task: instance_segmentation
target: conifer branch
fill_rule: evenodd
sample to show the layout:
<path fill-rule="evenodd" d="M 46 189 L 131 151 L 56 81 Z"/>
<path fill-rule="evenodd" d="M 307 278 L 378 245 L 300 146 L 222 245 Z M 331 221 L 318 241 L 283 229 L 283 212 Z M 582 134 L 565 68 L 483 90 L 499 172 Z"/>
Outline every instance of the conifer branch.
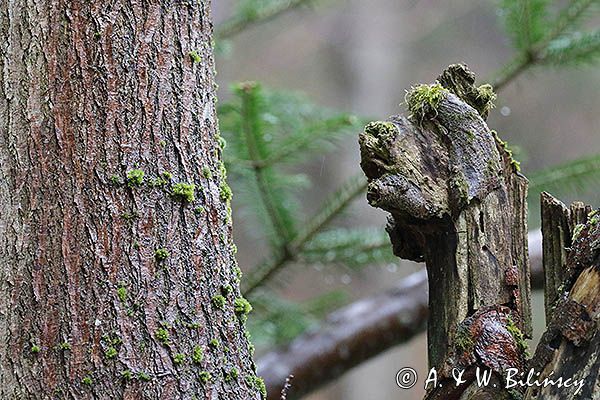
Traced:
<path fill-rule="evenodd" d="M 231 17 L 219 25 L 215 31 L 215 38 L 218 40 L 228 39 L 238 34 L 251 26 L 261 24 L 276 18 L 281 15 L 291 10 L 310 2 L 312 0 L 288 0 L 286 1 L 281 1 L 271 5 L 263 7 L 256 11 L 251 13 L 241 13 Z"/>
<path fill-rule="evenodd" d="M 568 6 L 566 6 L 553 23 L 554 27 L 551 31 L 540 40 L 536 42 L 527 41 L 528 45 L 499 71 L 492 80 L 492 85 L 497 92 L 504 88 L 507 84 L 532 67 L 546 62 L 552 54 L 549 50 L 554 40 L 558 38 L 570 29 L 584 14 L 591 6 L 598 2 L 598 0 L 572 0 Z"/>
<path fill-rule="evenodd" d="M 256 289 L 262 285 L 284 266 L 298 257 L 303 250 L 306 243 L 310 240 L 325 226 L 354 200 L 359 194 L 363 193 L 366 188 L 367 183 L 361 174 L 352 178 L 329 198 L 320 209 L 321 211 L 316 214 L 305 226 L 292 241 L 283 243 L 280 249 L 279 255 L 270 261 L 265 262 L 260 266 L 253 269 L 249 274 L 246 280 L 247 284 L 243 295 L 248 296 Z"/>
<path fill-rule="evenodd" d="M 253 171 L 259 194 L 268 216 L 275 230 L 278 239 L 286 243 L 291 234 L 289 227 L 281 213 L 281 208 L 278 204 L 272 193 L 270 184 L 267 176 L 268 172 L 264 163 L 264 159 L 266 155 L 264 149 L 264 143 L 261 143 L 261 136 L 260 132 L 261 127 L 257 101 L 256 84 L 250 82 L 240 85 L 238 92 L 241 97 L 241 128 L 245 141 L 249 156 L 253 165 Z"/>

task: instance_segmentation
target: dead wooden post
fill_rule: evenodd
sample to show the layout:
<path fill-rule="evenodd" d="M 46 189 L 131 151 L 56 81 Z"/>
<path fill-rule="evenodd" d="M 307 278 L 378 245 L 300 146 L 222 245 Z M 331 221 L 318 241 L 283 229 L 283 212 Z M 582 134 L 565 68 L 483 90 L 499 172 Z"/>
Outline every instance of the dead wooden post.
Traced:
<path fill-rule="evenodd" d="M 402 258 L 426 262 L 429 282 L 430 313 L 428 335 L 430 366 L 437 368 L 443 378 L 449 378 L 452 367 L 461 367 L 470 371 L 465 377 L 471 380 L 459 388 L 449 385 L 429 391 L 428 398 L 458 398 L 469 390 L 476 399 L 491 393 L 476 394 L 469 386 L 474 378 L 472 368 L 479 365 L 491 368 L 500 376 L 509 367 L 522 369 L 524 365 L 523 337 L 531 334 L 529 274 L 527 251 L 526 203 L 527 181 L 518 171 L 518 166 L 512 159 L 503 142 L 489 129 L 484 120 L 495 96 L 489 85 L 474 86 L 474 74 L 463 65 L 452 65 L 431 85 L 419 85 L 408 92 L 406 98 L 411 116 L 392 116 L 388 121 L 370 123 L 360 137 L 361 165 L 369 181 L 368 196 L 369 203 L 390 213 L 387 227 L 395 254 Z M 496 389 L 491 392 L 498 399 L 508 395 L 508 390 Z"/>

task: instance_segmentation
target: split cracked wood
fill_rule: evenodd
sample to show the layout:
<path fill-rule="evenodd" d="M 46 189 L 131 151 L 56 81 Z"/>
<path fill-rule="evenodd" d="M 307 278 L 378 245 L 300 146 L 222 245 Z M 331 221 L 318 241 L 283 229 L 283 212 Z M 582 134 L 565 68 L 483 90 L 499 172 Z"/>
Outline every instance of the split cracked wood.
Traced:
<path fill-rule="evenodd" d="M 541 381 L 547 378 L 555 380 L 560 378 L 581 381 L 582 385 L 559 386 L 551 385 L 542 388 L 532 387 L 527 390 L 525 400 L 541 399 L 548 400 L 573 399 L 600 399 L 600 219 L 597 211 L 591 211 L 591 207 L 579 202 L 573 203 L 570 208 L 546 193 L 542 193 L 542 224 L 544 248 L 543 253 L 543 261 L 546 277 L 546 302 L 547 328 L 530 363 L 531 368 L 542 373 L 537 379 Z"/>

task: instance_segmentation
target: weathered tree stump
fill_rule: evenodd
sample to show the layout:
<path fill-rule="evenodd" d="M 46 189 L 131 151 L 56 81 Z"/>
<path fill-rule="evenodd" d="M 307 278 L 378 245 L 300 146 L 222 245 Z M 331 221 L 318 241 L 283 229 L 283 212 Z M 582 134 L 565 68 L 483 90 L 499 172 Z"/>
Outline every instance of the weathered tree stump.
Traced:
<path fill-rule="evenodd" d="M 475 86 L 473 74 L 464 65 L 452 65 L 442 73 L 435 84 L 414 86 L 407 94 L 406 100 L 410 117 L 394 116 L 387 121 L 370 123 L 360 137 L 361 165 L 369 181 L 367 196 L 370 204 L 390 212 L 387 227 L 395 254 L 402 258 L 426 262 L 428 272 L 430 317 L 428 327 L 429 363 L 438 373 L 442 383 L 428 389 L 426 399 L 600 399 L 600 357 L 598 351 L 600 340 L 600 217 L 583 203 L 575 203 L 569 208 L 548 194 L 542 194 L 542 224 L 547 328 L 533 358 L 529 361 L 525 339 L 531 336 L 529 272 L 526 236 L 526 206 L 527 182 L 505 145 L 484 121 L 495 97 L 489 85 Z M 476 382 L 478 368 L 494 371 L 491 381 L 480 387 Z M 456 379 L 455 370 L 464 371 L 460 385 Z"/>
<path fill-rule="evenodd" d="M 501 388 L 477 388 L 473 385 L 475 366 L 489 368 L 495 372 L 495 379 L 501 379 L 508 368 L 524 369 L 525 363 L 524 338 L 531 335 L 529 273 L 527 250 L 526 202 L 527 180 L 520 173 L 506 146 L 484 122 L 495 96 L 489 85 L 474 86 L 474 74 L 463 65 L 452 65 L 442 73 L 435 84 L 414 86 L 407 94 L 406 100 L 410 113 L 410 117 L 394 116 L 387 121 L 370 123 L 360 137 L 361 165 L 369 181 L 367 196 L 370 204 L 390 212 L 387 228 L 395 254 L 402 258 L 426 262 L 428 275 L 430 318 L 428 328 L 429 364 L 440 373 L 442 387 L 432 388 L 426 396 L 430 399 L 487 398 L 509 398 L 509 391 Z M 465 383 L 458 387 L 452 383 L 452 368 L 465 370 Z"/>
<path fill-rule="evenodd" d="M 390 212 L 388 228 L 395 254 L 402 258 L 426 262 L 429 281 L 429 300 L 430 314 L 428 330 L 429 364 L 439 370 L 443 379 L 450 379 L 452 367 L 460 367 L 466 370 L 475 365 L 490 367 L 500 376 L 508 368 L 523 368 L 522 336 L 531 334 L 526 212 L 527 180 L 520 174 L 505 145 L 484 122 L 495 96 L 488 84 L 476 88 L 474 74 L 463 65 L 452 65 L 440 76 L 436 84 L 415 86 L 407 94 L 406 99 L 411 115 L 407 118 L 397 115 L 384 122 L 374 122 L 368 125 L 359 140 L 361 148 L 361 165 L 369 181 L 367 197 L 371 205 Z M 467 373 L 470 377 L 463 387 L 455 388 L 448 384 L 430 391 L 428 398 L 459 398 L 475 377 L 473 373 Z"/>

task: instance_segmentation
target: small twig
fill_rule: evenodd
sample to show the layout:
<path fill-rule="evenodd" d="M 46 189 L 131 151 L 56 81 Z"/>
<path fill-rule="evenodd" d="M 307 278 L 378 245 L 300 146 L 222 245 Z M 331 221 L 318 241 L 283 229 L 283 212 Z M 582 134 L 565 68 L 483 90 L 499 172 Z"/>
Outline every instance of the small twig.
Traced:
<path fill-rule="evenodd" d="M 254 95 L 250 93 L 255 87 L 248 87 L 248 90 L 242 90 L 242 97 L 241 113 L 242 121 L 242 129 L 248 150 L 249 155 L 253 164 L 253 168 L 255 179 L 262 202 L 265 207 L 268 216 L 278 237 L 285 243 L 289 237 L 289 232 L 278 209 L 276 200 L 273 198 L 269 184 L 265 175 L 266 171 L 261 164 L 264 156 L 261 152 L 257 140 L 258 133 L 254 131 L 258 128 L 254 122 L 257 117 L 253 112 L 250 96 Z"/>
<path fill-rule="evenodd" d="M 218 40 L 226 39 L 236 35 L 251 26 L 264 23 L 277 17 L 284 13 L 309 2 L 311 0 L 288 0 L 269 7 L 264 7 L 257 12 L 250 15 L 235 16 L 225 21 L 215 29 L 215 38 Z"/>
<path fill-rule="evenodd" d="M 573 0 L 563 11 L 557 20 L 555 28 L 544 38 L 537 43 L 529 43 L 528 48 L 516 56 L 508 63 L 504 67 L 500 69 L 495 78 L 490 80 L 495 91 L 499 91 L 510 82 L 530 68 L 541 63 L 545 60 L 545 53 L 550 43 L 566 31 L 573 22 L 579 18 L 594 2 L 594 0 Z"/>
<path fill-rule="evenodd" d="M 291 381 L 293 380 L 294 376 L 293 374 L 290 374 L 286 379 L 283 387 L 281 391 L 281 395 L 280 400 L 287 400 L 288 393 L 292 386 Z"/>

